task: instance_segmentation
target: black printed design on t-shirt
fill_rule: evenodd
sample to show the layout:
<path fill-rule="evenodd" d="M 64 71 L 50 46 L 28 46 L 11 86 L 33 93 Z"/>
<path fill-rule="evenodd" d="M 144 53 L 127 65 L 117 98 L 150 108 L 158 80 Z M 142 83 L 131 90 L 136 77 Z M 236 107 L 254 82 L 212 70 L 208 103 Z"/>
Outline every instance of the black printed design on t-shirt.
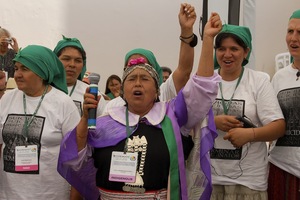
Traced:
<path fill-rule="evenodd" d="M 296 147 L 300 147 L 300 106 L 299 102 L 300 94 L 300 88 L 298 87 L 296 88 L 292 88 L 283 90 L 278 93 L 277 97 L 284 116 L 286 121 L 286 128 L 285 135 L 277 140 L 276 145 L 277 146 L 285 146 Z"/>
<path fill-rule="evenodd" d="M 242 149 L 244 148 L 230 149 L 226 149 L 216 148 L 214 146 L 210 152 L 210 155 L 211 159 L 216 159 L 235 160 L 240 160 L 242 155 Z M 243 100 L 232 99 L 228 113 L 228 115 L 239 116 L 243 116 L 244 113 L 245 101 Z M 222 103 L 222 99 L 216 99 L 213 106 L 214 116 L 220 115 L 224 115 L 224 112 Z M 229 100 L 225 100 L 225 103 L 228 108 L 228 106 Z"/>
<path fill-rule="evenodd" d="M 35 171 L 23 172 L 15 171 L 15 150 L 16 146 L 25 146 L 25 138 L 22 133 L 25 121 L 25 114 L 18 115 L 20 114 L 9 114 L 3 126 L 2 134 L 3 138 L 3 142 L 6 144 L 3 150 L 4 171 L 14 173 L 39 174 L 39 170 Z M 27 145 L 37 145 L 38 149 L 38 159 L 39 161 L 41 143 L 40 143 L 45 121 L 45 117 L 35 116 L 35 117 L 29 127 L 28 132 L 28 140 Z M 27 115 L 27 121 L 31 120 L 32 115 Z"/>

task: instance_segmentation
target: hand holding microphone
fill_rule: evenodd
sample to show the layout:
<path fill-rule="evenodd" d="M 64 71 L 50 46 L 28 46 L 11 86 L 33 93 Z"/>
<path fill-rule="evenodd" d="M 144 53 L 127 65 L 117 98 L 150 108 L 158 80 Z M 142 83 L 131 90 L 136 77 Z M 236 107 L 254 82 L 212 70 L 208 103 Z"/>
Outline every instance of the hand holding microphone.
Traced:
<path fill-rule="evenodd" d="M 96 73 L 91 73 L 88 78 L 90 82 L 89 91 L 89 93 L 93 94 L 95 99 L 96 100 L 97 100 L 98 94 L 98 84 L 100 80 L 100 75 Z M 88 111 L 88 129 L 95 129 L 96 127 L 97 109 L 95 108 L 90 108 Z"/>

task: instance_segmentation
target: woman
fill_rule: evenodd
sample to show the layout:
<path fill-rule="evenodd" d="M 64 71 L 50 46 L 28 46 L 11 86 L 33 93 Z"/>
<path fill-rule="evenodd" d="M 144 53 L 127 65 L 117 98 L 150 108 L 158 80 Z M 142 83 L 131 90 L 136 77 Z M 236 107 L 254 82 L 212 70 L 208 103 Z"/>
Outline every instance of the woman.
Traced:
<path fill-rule="evenodd" d="M 165 66 L 160 67 L 162 68 L 163 74 L 163 82 L 164 82 L 169 78 L 172 73 L 172 71 L 169 67 Z"/>
<path fill-rule="evenodd" d="M 9 78 L 13 78 L 14 76 L 14 66 L 13 59 L 18 51 L 19 49 L 17 41 L 15 37 L 11 37 L 11 35 L 8 30 L 5 29 L 0 27 L 0 70 L 6 72 L 7 79 Z M 8 47 L 10 46 L 11 48 Z"/>
<path fill-rule="evenodd" d="M 89 86 L 88 84 L 82 81 L 86 72 L 86 53 L 80 41 L 76 38 L 68 38 L 63 35 L 63 39 L 58 42 L 54 50 L 54 52 L 62 63 L 64 67 L 66 74 L 66 80 L 68 88 L 68 94 L 73 100 L 78 109 L 81 117 L 82 114 L 83 96 Z M 106 102 L 103 97 L 99 101 L 97 108 L 97 116 L 101 116 L 106 105 Z M 81 199 L 79 194 L 73 187 L 71 188 L 70 199 L 72 200 Z"/>
<path fill-rule="evenodd" d="M 218 136 L 215 141 L 214 148 L 210 153 L 211 157 L 211 164 L 213 188 L 212 199 L 263 199 L 267 199 L 267 181 L 268 173 L 267 150 L 266 142 L 281 137 L 284 133 L 285 122 L 273 89 L 266 74 L 245 67 L 248 61 L 252 47 L 250 30 L 246 27 L 226 24 L 216 38 L 215 43 L 215 66 L 220 68 L 216 70 L 222 77 L 217 98 L 214 104 L 213 108 L 215 116 L 215 122 L 218 132 Z"/>
<path fill-rule="evenodd" d="M 112 75 L 107 79 L 106 84 L 105 94 L 111 99 L 113 99 L 119 96 L 120 96 L 121 82 L 121 80 L 119 76 L 112 74 L 114 75 Z"/>
<path fill-rule="evenodd" d="M 76 38 L 68 38 L 63 35 L 63 39 L 58 42 L 54 50 L 53 50 L 63 64 L 66 74 L 66 78 L 68 89 L 68 94 L 73 100 L 78 109 L 79 113 L 82 114 L 82 109 L 83 95 L 87 89 L 86 88 L 90 86 L 82 81 L 82 80 L 86 71 L 86 53 L 80 41 Z M 104 98 L 100 98 L 99 103 L 97 109 L 97 116 L 101 115 L 106 105 Z"/>
<path fill-rule="evenodd" d="M 97 130 L 87 130 L 88 108 L 95 108 L 96 102 L 89 93 L 85 94 L 84 114 L 78 126 L 66 136 L 62 144 L 58 170 L 62 175 L 88 199 L 97 199 L 100 191 L 101 199 L 123 198 L 134 199 L 151 199 L 155 198 L 168 199 L 187 199 L 184 168 L 184 163 L 180 127 L 190 130 L 194 125 L 205 117 L 209 110 L 214 99 L 219 77 L 213 70 L 212 50 L 214 37 L 221 29 L 221 23 L 219 15 L 215 14 L 210 19 L 211 25 L 207 27 L 207 34 L 205 38 L 197 72 L 188 82 L 184 89 L 179 93 L 177 97 L 169 102 L 160 102 L 158 98 L 159 94 L 159 76 L 155 68 L 148 64 L 141 62 L 141 58 L 129 60 L 129 65 L 125 70 L 123 76 L 122 95 L 127 105 L 116 107 L 110 110 L 107 116 L 97 118 Z M 131 158 L 138 158 L 137 163 L 133 165 Z M 199 108 L 198 112 L 191 112 L 194 107 Z M 203 101 L 193 101 L 199 98 Z M 99 192 L 95 187 L 96 183 Z M 84 189 L 81 185 L 85 185 Z"/>
<path fill-rule="evenodd" d="M 57 164 L 59 148 L 63 136 L 75 126 L 80 119 L 77 109 L 72 100 L 67 94 L 67 89 L 64 69 L 62 64 L 51 50 L 43 46 L 31 45 L 19 51 L 14 59 L 15 63 L 15 71 L 14 78 L 18 87 L 3 96 L 0 102 L 0 132 L 2 137 L 0 137 L 0 146 L 3 144 L 1 159 L 3 170 L 0 175 L 2 184 L 0 195 L 0 199 L 69 199 L 69 194 L 70 186 L 57 172 L 56 168 Z"/>
<path fill-rule="evenodd" d="M 300 61 L 300 52 L 299 48 L 300 44 L 300 10 L 296 10 L 291 16 L 288 22 L 288 26 L 286 36 L 286 43 L 293 60 L 293 62 L 288 66 L 278 71 L 274 76 L 272 80 L 272 83 L 285 118 L 287 124 L 285 131 L 285 135 L 276 141 L 272 142 L 269 156 L 270 166 L 268 191 L 269 199 L 276 200 L 283 199 L 296 200 L 300 199 L 300 147 L 299 120 L 300 116 L 299 109 L 299 96 L 298 96 L 300 87 L 298 77 L 299 79 Z"/>

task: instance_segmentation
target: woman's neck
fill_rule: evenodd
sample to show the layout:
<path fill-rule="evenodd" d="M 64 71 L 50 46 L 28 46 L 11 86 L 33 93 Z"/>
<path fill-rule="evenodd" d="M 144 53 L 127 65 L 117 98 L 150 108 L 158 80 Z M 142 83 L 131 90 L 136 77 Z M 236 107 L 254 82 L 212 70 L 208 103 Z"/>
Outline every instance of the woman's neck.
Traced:
<path fill-rule="evenodd" d="M 300 62 L 293 61 L 292 66 L 294 69 L 298 69 L 300 72 Z"/>
<path fill-rule="evenodd" d="M 46 88 L 46 85 L 43 85 L 40 89 L 36 91 L 32 91 L 26 92 L 24 90 L 24 93 L 28 96 L 35 97 L 42 96 Z M 46 92 L 47 93 L 51 90 L 51 86 L 49 85 Z"/>
<path fill-rule="evenodd" d="M 67 85 L 68 87 L 73 86 L 77 83 L 77 79 L 75 82 L 67 82 Z"/>
<path fill-rule="evenodd" d="M 128 106 L 128 109 L 130 112 L 140 116 L 140 118 L 141 118 L 147 114 L 148 112 L 149 114 L 149 112 L 153 106 L 150 108 L 145 109 L 143 108 L 144 109 L 139 109 Z"/>
<path fill-rule="evenodd" d="M 223 80 L 227 81 L 231 81 L 235 80 L 241 75 L 242 67 L 240 69 L 233 72 L 224 70 L 221 69 L 223 68 L 221 68 L 219 73 Z"/>
<path fill-rule="evenodd" d="M 3 56 L 7 53 L 7 50 L 2 50 L 4 49 L 0 48 L 0 55 Z"/>

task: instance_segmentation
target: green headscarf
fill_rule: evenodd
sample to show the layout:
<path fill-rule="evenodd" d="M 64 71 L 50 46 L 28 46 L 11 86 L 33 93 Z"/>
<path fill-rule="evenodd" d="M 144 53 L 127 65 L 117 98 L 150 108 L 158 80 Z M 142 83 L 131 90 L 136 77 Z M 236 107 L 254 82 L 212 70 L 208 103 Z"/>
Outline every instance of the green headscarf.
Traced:
<path fill-rule="evenodd" d="M 297 19 L 300 19 L 300 9 L 295 11 L 294 11 L 290 18 L 291 19 L 295 19 L 293 18 Z"/>
<path fill-rule="evenodd" d="M 294 19 L 300 19 L 300 9 L 295 11 L 294 11 L 289 19 L 289 20 Z M 291 55 L 290 62 L 292 63 L 294 59 Z"/>
<path fill-rule="evenodd" d="M 241 39 L 246 45 L 250 49 L 247 56 L 244 60 L 242 64 L 242 66 L 245 66 L 249 61 L 250 56 L 252 49 L 252 38 L 251 33 L 249 28 L 244 26 L 240 26 L 228 24 L 224 24 L 222 29 L 220 33 L 218 35 L 225 33 L 230 33 L 235 35 Z M 215 69 L 219 68 L 219 65 L 217 61 L 216 56 L 214 56 L 214 67 Z M 216 51 L 215 52 L 216 54 Z"/>
<path fill-rule="evenodd" d="M 139 48 L 135 49 L 134 49 L 128 52 L 125 57 L 125 66 L 127 66 L 128 61 L 129 57 L 135 54 L 139 54 L 145 56 L 149 62 L 149 63 L 156 71 L 159 76 L 159 85 L 161 85 L 163 81 L 162 69 L 161 68 L 156 59 L 154 55 L 151 51 L 145 49 Z"/>
<path fill-rule="evenodd" d="M 56 55 L 60 54 L 61 50 L 65 48 L 66 47 L 74 47 L 79 48 L 83 56 L 83 67 L 81 72 L 77 79 L 80 80 L 82 80 L 86 71 L 86 53 L 83 47 L 80 42 L 77 38 L 68 38 L 63 35 L 63 39 L 58 42 L 54 50 L 53 50 Z"/>
<path fill-rule="evenodd" d="M 28 68 L 40 77 L 49 84 L 62 91 L 67 94 L 68 90 L 67 89 L 66 76 L 65 71 L 63 65 L 56 55 L 53 52 L 53 51 L 43 46 L 35 45 L 30 45 L 22 49 L 21 48 L 12 61 L 18 62 L 22 64 Z"/>

